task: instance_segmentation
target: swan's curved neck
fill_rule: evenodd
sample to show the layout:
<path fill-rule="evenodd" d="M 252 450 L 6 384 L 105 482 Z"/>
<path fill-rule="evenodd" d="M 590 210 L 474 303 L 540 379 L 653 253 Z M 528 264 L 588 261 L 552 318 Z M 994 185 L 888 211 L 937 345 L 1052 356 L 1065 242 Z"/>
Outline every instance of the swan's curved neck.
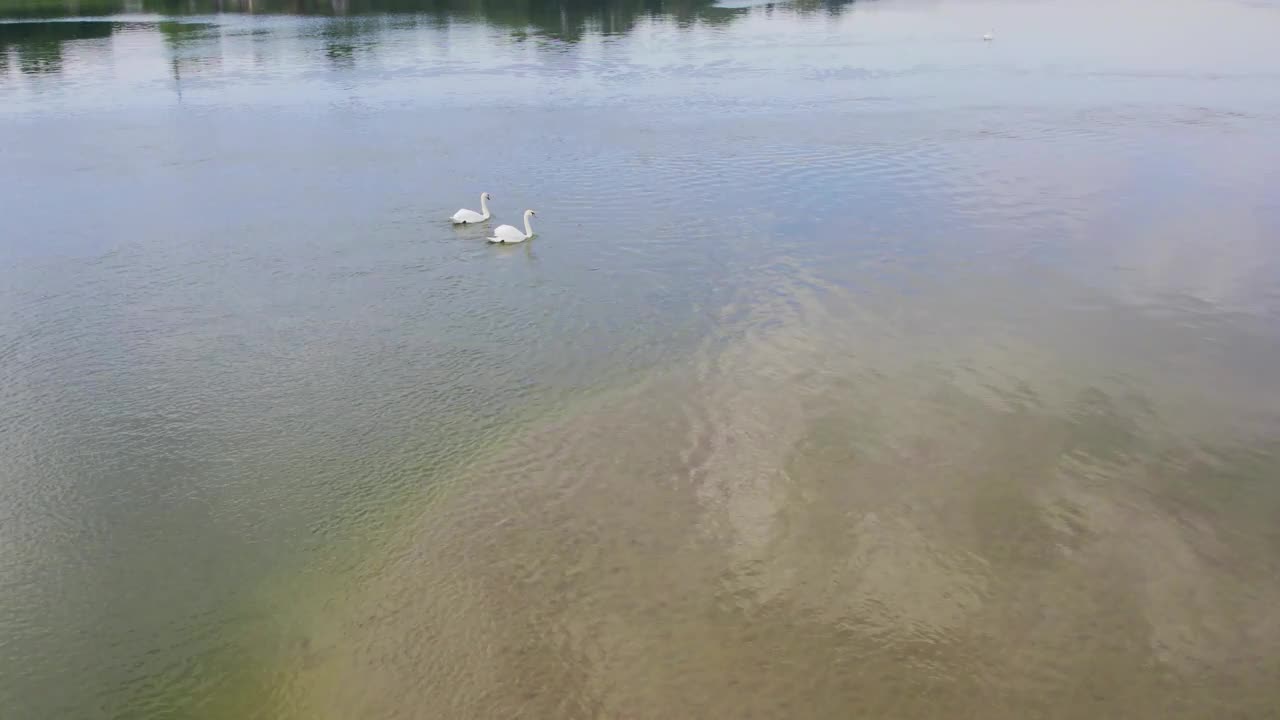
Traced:
<path fill-rule="evenodd" d="M 527 211 L 524 216 L 524 220 L 525 232 L 526 237 L 532 237 L 533 233 L 531 226 L 531 214 Z"/>
<path fill-rule="evenodd" d="M 482 194 L 481 199 L 481 211 L 483 216 L 487 218 L 491 215 L 487 206 L 487 197 Z"/>

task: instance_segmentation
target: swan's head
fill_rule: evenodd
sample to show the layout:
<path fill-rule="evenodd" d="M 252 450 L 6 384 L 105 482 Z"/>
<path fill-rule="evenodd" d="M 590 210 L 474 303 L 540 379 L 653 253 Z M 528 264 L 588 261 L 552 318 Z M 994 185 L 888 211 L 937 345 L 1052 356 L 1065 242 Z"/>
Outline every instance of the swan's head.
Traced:
<path fill-rule="evenodd" d="M 530 210 L 526 210 L 526 215 L 529 216 L 536 216 L 537 214 L 535 210 L 529 209 Z"/>
<path fill-rule="evenodd" d="M 487 201 L 492 199 L 490 193 L 486 192 L 484 192 L 481 197 L 482 199 Z"/>

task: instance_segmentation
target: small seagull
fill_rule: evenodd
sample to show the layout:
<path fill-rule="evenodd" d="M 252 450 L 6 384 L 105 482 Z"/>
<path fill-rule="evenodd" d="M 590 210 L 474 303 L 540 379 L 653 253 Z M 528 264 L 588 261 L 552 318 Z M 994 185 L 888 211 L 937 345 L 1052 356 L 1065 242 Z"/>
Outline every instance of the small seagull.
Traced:
<path fill-rule="evenodd" d="M 993 32 L 987 32 L 987 33 L 983 35 L 983 40 L 988 42 L 993 40 Z"/>

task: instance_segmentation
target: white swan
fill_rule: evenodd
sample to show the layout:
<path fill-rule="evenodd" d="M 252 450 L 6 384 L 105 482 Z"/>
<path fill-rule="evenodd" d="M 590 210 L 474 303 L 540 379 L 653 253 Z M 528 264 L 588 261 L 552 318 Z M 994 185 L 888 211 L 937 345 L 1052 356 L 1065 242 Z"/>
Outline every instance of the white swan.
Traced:
<path fill-rule="evenodd" d="M 490 243 L 505 243 L 509 244 L 522 242 L 533 237 L 534 234 L 530 224 L 530 218 L 536 215 L 535 210 L 525 210 L 524 217 L 525 232 L 522 232 L 517 228 L 510 225 L 500 225 L 494 231 L 494 236 L 487 238 Z"/>
<path fill-rule="evenodd" d="M 989 32 L 983 35 L 983 40 L 986 41 L 992 41 L 993 39 L 993 32 Z"/>
<path fill-rule="evenodd" d="M 490 212 L 487 206 L 487 202 L 490 198 L 490 194 L 486 192 L 480 195 L 482 214 L 469 209 L 459 209 L 450 219 L 453 224 L 468 224 L 482 222 L 488 220 L 491 216 Z"/>

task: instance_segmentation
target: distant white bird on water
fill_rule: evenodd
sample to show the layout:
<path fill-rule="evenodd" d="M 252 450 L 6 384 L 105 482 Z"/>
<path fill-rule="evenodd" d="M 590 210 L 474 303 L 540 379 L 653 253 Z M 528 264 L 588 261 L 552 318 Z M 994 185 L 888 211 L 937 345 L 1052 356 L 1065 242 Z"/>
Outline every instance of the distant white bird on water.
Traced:
<path fill-rule="evenodd" d="M 983 35 L 983 40 L 988 42 L 993 40 L 994 34 L 993 36 L 993 32 L 987 32 L 987 33 Z"/>
<path fill-rule="evenodd" d="M 524 224 L 525 228 L 524 232 L 510 225 L 500 225 L 494 231 L 494 236 L 487 238 L 489 242 L 494 243 L 512 244 L 522 242 L 533 237 L 534 234 L 529 219 L 537 214 L 534 210 L 529 209 L 524 212 Z"/>
<path fill-rule="evenodd" d="M 450 219 L 453 224 L 471 224 L 485 221 L 490 219 L 491 215 L 486 203 L 490 198 L 490 194 L 485 192 L 480 195 L 482 214 L 469 209 L 459 209 Z"/>

